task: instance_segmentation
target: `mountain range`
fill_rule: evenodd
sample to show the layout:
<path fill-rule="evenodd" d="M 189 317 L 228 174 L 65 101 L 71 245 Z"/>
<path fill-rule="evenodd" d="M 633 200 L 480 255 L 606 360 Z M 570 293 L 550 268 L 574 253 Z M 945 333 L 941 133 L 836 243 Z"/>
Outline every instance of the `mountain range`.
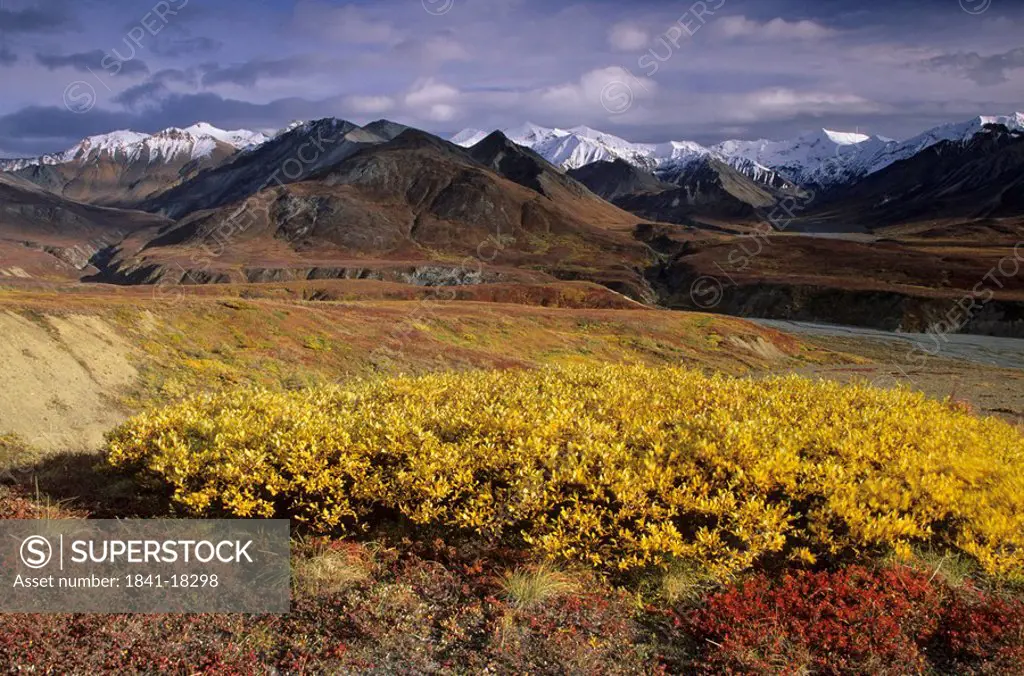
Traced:
<path fill-rule="evenodd" d="M 787 140 L 728 140 L 708 147 L 686 140 L 639 144 L 584 126 L 566 129 L 544 127 L 529 123 L 501 131 L 512 142 L 530 149 L 555 166 L 570 171 L 595 163 L 619 160 L 660 177 L 675 175 L 691 164 L 713 159 L 723 162 L 760 185 L 775 188 L 798 186 L 808 189 L 833 188 L 856 181 L 917 154 L 941 141 L 966 142 L 987 125 L 1000 124 L 1013 131 L 1024 131 L 1024 113 L 1001 116 L 982 116 L 933 128 L 902 142 L 883 137 L 822 129 Z M 0 160 L 0 171 L 11 172 L 56 193 L 81 201 L 116 206 L 132 206 L 173 184 L 180 183 L 242 151 L 254 149 L 277 137 L 314 123 L 296 121 L 273 136 L 249 130 L 226 131 L 203 122 L 182 129 L 170 128 L 151 135 L 125 130 L 86 138 L 66 151 L 30 158 Z M 455 145 L 470 148 L 486 138 L 490 133 L 468 128 L 449 139 Z M 390 138 L 404 130 L 403 125 L 379 120 L 391 126 Z M 373 134 L 381 132 L 367 124 Z"/>
<path fill-rule="evenodd" d="M 0 176 L 0 245 L 1 277 L 136 284 L 239 282 L 365 278 L 428 286 L 580 280 L 596 282 L 639 301 L 687 308 L 691 280 L 728 273 L 744 291 L 725 306 L 739 314 L 805 308 L 802 293 L 816 298 L 811 315 L 825 321 L 850 290 L 884 292 L 888 309 L 907 307 L 900 298 L 924 289 L 943 294 L 992 269 L 1005 247 L 1024 238 L 1024 114 L 946 125 L 903 142 L 825 130 L 787 142 L 728 142 L 707 148 L 686 141 L 637 145 L 592 129 L 555 130 L 529 125 L 508 132 L 462 133 L 451 141 L 384 119 L 363 126 L 332 118 L 294 123 L 274 134 L 220 130 L 204 123 L 150 135 L 126 131 L 91 137 L 63 153 L 6 162 Z M 787 235 L 756 256 L 756 276 L 747 261 L 745 235 L 761 232 L 765 223 Z M 872 321 L 874 301 L 856 300 L 858 311 L 846 319 Z M 782 204 L 796 210 L 782 225 L 771 216 Z M 797 232 L 816 232 L 817 237 L 788 237 Z M 839 297 L 821 291 L 843 286 Z M 853 273 L 870 269 L 868 280 Z"/>
<path fill-rule="evenodd" d="M 34 166 L 49 166 L 93 159 L 104 155 L 116 157 L 121 156 L 131 161 L 142 159 L 151 162 L 172 162 L 184 156 L 194 160 L 212 155 L 219 144 L 227 145 L 237 150 L 257 146 L 270 139 L 266 134 L 245 130 L 225 131 L 203 121 L 186 128 L 169 128 L 152 135 L 126 130 L 116 131 L 106 134 L 87 137 L 65 151 L 31 158 L 0 160 L 0 171 L 15 172 Z"/>
<path fill-rule="evenodd" d="M 690 141 L 672 141 L 657 143 L 634 143 L 612 135 L 585 127 L 566 129 L 540 127 L 530 123 L 503 131 L 512 141 L 532 149 L 550 162 L 566 169 L 577 169 L 594 162 L 622 160 L 639 168 L 656 173 L 712 157 L 730 165 L 759 183 L 771 184 L 779 176 L 792 183 L 806 188 L 833 187 L 877 172 L 898 161 L 906 159 L 941 141 L 965 142 L 987 125 L 1000 124 L 1012 130 L 1024 130 L 1024 112 L 1003 116 L 981 116 L 962 122 L 936 127 L 902 142 L 882 137 L 821 129 L 790 140 L 778 141 L 758 140 L 752 141 L 730 140 L 706 147 Z M 452 142 L 468 148 L 487 135 L 475 129 L 467 129 L 451 137 Z"/>
<path fill-rule="evenodd" d="M 62 276 L 123 284 L 281 281 L 294 279 L 369 278 L 432 286 L 481 282 L 583 280 L 598 282 L 634 298 L 654 301 L 643 272 L 654 260 L 647 246 L 632 236 L 638 218 L 604 200 L 536 154 L 497 135 L 469 151 L 433 135 L 384 120 L 362 126 L 329 118 L 294 125 L 257 145 L 218 143 L 231 149 L 219 160 L 217 152 L 201 153 L 196 144 L 173 146 L 174 152 L 148 153 L 146 148 L 173 135 L 164 133 L 146 137 L 119 133 L 105 139 L 90 139 L 64 163 L 20 166 L 3 177 L 13 195 L 0 213 L 0 246 L 40 250 L 69 246 L 76 237 L 84 258 Z M 46 189 L 32 182 L 41 167 L 77 172 L 78 199 L 71 199 L 68 189 Z M 121 171 L 110 180 L 87 181 L 89 166 Z M 117 182 L 135 172 L 148 178 L 145 192 Z M 197 169 L 173 171 L 198 159 L 206 163 Z M 132 209 L 96 206 L 113 202 Z"/>

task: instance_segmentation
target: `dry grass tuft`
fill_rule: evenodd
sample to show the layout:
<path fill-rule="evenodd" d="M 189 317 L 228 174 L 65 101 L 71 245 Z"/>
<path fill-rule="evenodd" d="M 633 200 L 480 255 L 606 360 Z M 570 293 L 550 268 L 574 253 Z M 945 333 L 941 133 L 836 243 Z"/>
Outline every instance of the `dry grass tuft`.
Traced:
<path fill-rule="evenodd" d="M 370 579 L 372 570 L 372 561 L 366 550 L 324 548 L 319 551 L 294 562 L 293 578 L 296 590 L 310 596 L 327 596 L 337 594 Z"/>
<path fill-rule="evenodd" d="M 506 573 L 502 583 L 503 593 L 512 605 L 518 608 L 529 608 L 538 606 L 548 600 L 572 593 L 578 589 L 576 582 L 562 570 L 548 563 L 543 563 L 530 569 L 520 569 Z"/>
<path fill-rule="evenodd" d="M 0 438 L 0 475 L 6 475 L 17 469 L 34 464 L 40 460 L 43 456 L 42 452 L 34 448 L 18 435 L 9 433 L 1 433 Z"/>
<path fill-rule="evenodd" d="M 680 563 L 672 567 L 661 575 L 659 594 L 664 600 L 673 605 L 680 605 L 688 607 L 696 607 L 708 593 L 719 586 L 719 581 L 707 570 L 694 564 Z"/>
<path fill-rule="evenodd" d="M 983 572 L 974 560 L 957 552 L 941 552 L 933 549 L 919 548 L 914 548 L 910 559 L 902 562 L 896 557 L 890 557 L 889 565 L 902 566 L 907 566 L 924 574 L 929 575 L 932 580 L 938 579 L 954 589 L 961 589 L 965 587 L 976 587 L 978 582 L 984 578 Z"/>

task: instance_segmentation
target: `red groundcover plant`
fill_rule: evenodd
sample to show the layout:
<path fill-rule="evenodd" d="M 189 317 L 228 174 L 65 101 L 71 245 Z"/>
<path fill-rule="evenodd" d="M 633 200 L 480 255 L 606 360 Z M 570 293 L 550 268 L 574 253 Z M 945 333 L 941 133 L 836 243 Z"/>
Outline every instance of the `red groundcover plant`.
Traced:
<path fill-rule="evenodd" d="M 802 572 L 774 582 L 762 574 L 709 597 L 702 607 L 678 619 L 698 641 L 696 669 L 710 673 L 890 673 L 909 674 L 938 671 L 949 673 L 1024 673 L 1024 603 L 1004 601 L 970 589 L 953 590 L 940 581 L 907 568 L 871 569 L 855 566 L 836 572 Z"/>

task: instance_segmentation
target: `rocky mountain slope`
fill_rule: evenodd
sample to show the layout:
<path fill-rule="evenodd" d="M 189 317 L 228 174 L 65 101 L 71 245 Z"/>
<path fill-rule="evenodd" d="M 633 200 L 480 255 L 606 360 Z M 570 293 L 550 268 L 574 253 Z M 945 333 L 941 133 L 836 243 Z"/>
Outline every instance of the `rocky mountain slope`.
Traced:
<path fill-rule="evenodd" d="M 765 219 L 765 213 L 781 196 L 769 187 L 760 185 L 722 161 L 709 156 L 700 161 L 659 170 L 657 174 L 646 172 L 622 160 L 594 163 L 568 173 L 595 192 L 618 206 L 647 220 L 693 226 L 696 219 L 726 220 L 744 224 L 754 223 Z"/>
<path fill-rule="evenodd" d="M 348 123 L 322 121 L 294 130 L 231 163 L 206 173 L 166 194 L 166 212 L 180 220 L 149 241 L 126 242 L 107 270 L 108 280 L 125 282 L 182 281 L 269 281 L 279 279 L 362 276 L 431 285 L 497 281 L 527 274 L 554 279 L 586 279 L 600 282 L 635 298 L 651 300 L 642 272 L 653 261 L 650 251 L 631 235 L 639 219 L 606 202 L 535 155 L 496 136 L 471 152 L 423 132 L 407 129 L 388 142 Z M 310 162 L 297 180 L 282 184 L 265 182 L 269 166 L 324 133 L 331 126 L 343 140 L 327 145 L 322 161 Z"/>
<path fill-rule="evenodd" d="M 172 218 L 179 218 L 198 210 L 215 208 L 244 199 L 263 189 L 304 180 L 314 173 L 347 157 L 365 146 L 386 142 L 386 135 L 379 135 L 370 128 L 361 128 L 350 122 L 333 118 L 295 124 L 269 141 L 175 187 L 146 201 L 142 206 L 146 210 L 161 212 Z"/>
<path fill-rule="evenodd" d="M 561 169 L 551 164 L 540 155 L 529 149 L 510 140 L 502 132 L 498 131 L 491 134 L 472 147 L 468 149 L 468 155 L 478 162 L 505 178 L 548 197 L 552 197 L 561 194 L 571 199 L 583 198 L 589 195 L 587 188 Z"/>
<path fill-rule="evenodd" d="M 661 180 L 653 174 L 623 160 L 595 162 L 569 171 L 567 174 L 587 186 L 591 191 L 605 199 L 613 202 L 619 198 L 633 195 L 656 194 L 675 187 L 670 183 Z"/>

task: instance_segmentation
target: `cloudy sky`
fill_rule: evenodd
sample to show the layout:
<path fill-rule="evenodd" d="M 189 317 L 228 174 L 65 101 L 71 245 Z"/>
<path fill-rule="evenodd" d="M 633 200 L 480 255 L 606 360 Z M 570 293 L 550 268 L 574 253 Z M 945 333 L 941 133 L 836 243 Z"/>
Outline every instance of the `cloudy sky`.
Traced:
<path fill-rule="evenodd" d="M 566 127 L 584 124 L 640 141 L 690 139 L 705 143 L 731 138 L 782 138 L 822 127 L 903 138 L 940 123 L 1024 109 L 1024 3 L 1019 0 L 706 0 L 702 2 L 645 0 L 231 0 L 0 0 L 0 156 L 21 156 L 65 148 L 84 136 L 124 128 L 147 132 L 203 120 L 225 128 L 274 129 L 296 119 L 332 116 L 365 122 L 384 117 L 443 134 L 469 127 L 492 129 L 526 122 Z"/>

